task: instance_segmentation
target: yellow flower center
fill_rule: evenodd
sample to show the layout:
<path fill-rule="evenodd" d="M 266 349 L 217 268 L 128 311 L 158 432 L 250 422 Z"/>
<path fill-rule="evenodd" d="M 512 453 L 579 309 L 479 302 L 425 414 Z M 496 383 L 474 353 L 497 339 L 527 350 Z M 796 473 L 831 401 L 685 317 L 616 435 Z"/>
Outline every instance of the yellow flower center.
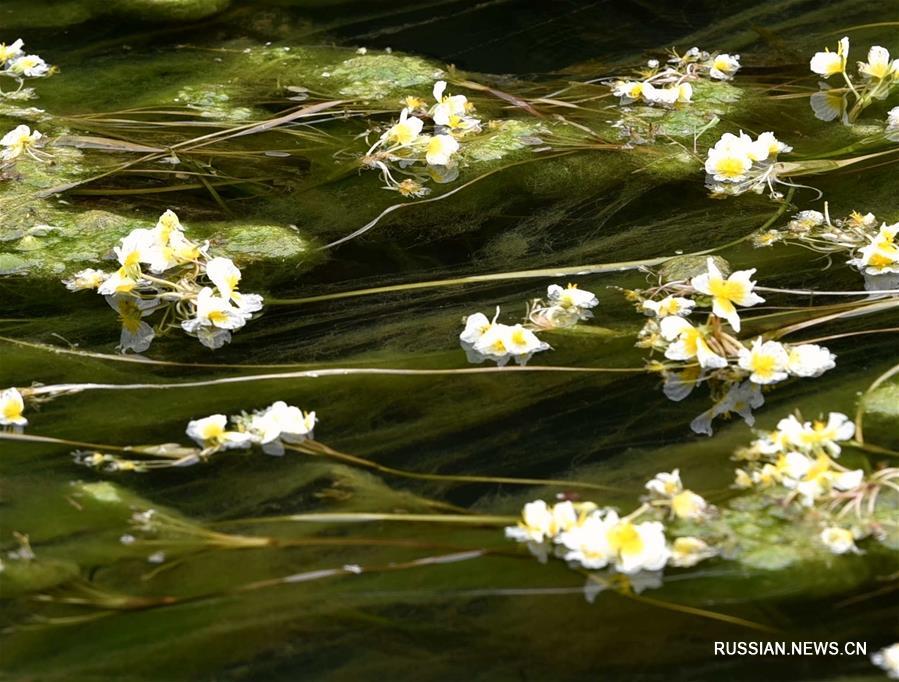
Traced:
<path fill-rule="evenodd" d="M 204 441 L 215 440 L 219 439 L 224 433 L 224 429 L 220 424 L 211 422 L 208 423 L 202 428 L 201 435 Z"/>
<path fill-rule="evenodd" d="M 623 555 L 628 555 L 639 554 L 643 548 L 643 541 L 633 524 L 629 522 L 625 521 L 616 525 L 608 534 L 608 541 L 613 551 Z"/>
<path fill-rule="evenodd" d="M 221 310 L 215 310 L 208 313 L 208 318 L 214 325 L 218 325 L 225 322 L 228 318 L 227 313 Z"/>
<path fill-rule="evenodd" d="M 713 297 L 725 299 L 731 301 L 735 301 L 743 298 L 747 293 L 745 284 L 738 281 L 726 280 L 718 278 L 711 278 L 709 281 L 709 289 Z"/>
<path fill-rule="evenodd" d="M 3 405 L 3 415 L 5 419 L 10 421 L 19 419 L 22 414 L 22 408 L 17 401 L 9 400 Z"/>
<path fill-rule="evenodd" d="M 728 156 L 719 159 L 715 167 L 717 174 L 728 178 L 734 178 L 742 176 L 745 172 L 745 166 L 741 158 L 736 156 Z"/>

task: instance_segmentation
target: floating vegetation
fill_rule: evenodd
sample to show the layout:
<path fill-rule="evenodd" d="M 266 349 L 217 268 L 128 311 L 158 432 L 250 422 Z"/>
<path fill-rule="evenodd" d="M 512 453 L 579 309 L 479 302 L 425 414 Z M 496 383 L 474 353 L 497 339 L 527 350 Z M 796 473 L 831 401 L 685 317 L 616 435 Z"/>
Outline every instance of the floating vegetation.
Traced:
<path fill-rule="evenodd" d="M 658 2 L 652 23 L 626 3 L 489 3 L 374 4 L 269 0 L 58 0 L 49 14 L 26 0 L 6 0 L 0 16 L 65 71 L 40 85 L 40 110 L 31 86 L 58 70 L 17 42 L 0 45 L 0 291 L 0 444 L 3 475 L 1 666 L 16 679 L 274 679 L 299 669 L 312 678 L 402 677 L 409 660 L 428 660 L 422 676 L 450 680 L 471 669 L 484 679 L 594 677 L 597 660 L 611 678 L 683 676 L 693 679 L 859 677 L 873 664 L 896 676 L 895 614 L 899 596 L 899 366 L 895 357 L 899 292 L 895 182 L 899 134 L 896 26 L 867 4 L 751 1 L 730 19 L 710 6 L 690 12 Z M 840 659 L 710 659 L 710 641 L 745 639 L 747 629 L 781 640 L 871 643 Z M 844 35 L 871 49 L 856 70 Z M 663 54 L 651 45 L 711 45 Z"/>
<path fill-rule="evenodd" d="M 458 176 L 457 155 L 460 149 L 460 139 L 481 130 L 481 121 L 474 117 L 474 105 L 463 95 L 445 95 L 447 84 L 441 80 L 435 83 L 433 89 L 434 104 L 428 107 L 426 102 L 414 96 L 406 96 L 398 121 L 389 127 L 370 148 L 362 160 L 363 165 L 380 171 L 386 189 L 396 191 L 405 197 L 423 197 L 431 192 L 424 184 L 430 179 L 440 183 L 450 182 Z M 424 117 L 428 118 L 433 126 L 433 133 L 423 135 Z M 398 181 L 397 176 L 406 176 Z"/>
<path fill-rule="evenodd" d="M 869 49 L 866 62 L 857 62 L 858 75 L 853 78 L 848 72 L 850 42 L 848 37 L 843 37 L 838 42 L 836 53 L 827 50 L 815 53 L 810 62 L 810 70 L 828 80 L 833 75 L 841 75 L 847 87 L 832 87 L 825 83 L 820 83 L 821 91 L 812 95 L 810 103 L 817 119 L 825 121 L 840 119 L 845 124 L 854 123 L 862 112 L 875 101 L 886 99 L 899 83 L 899 59 L 891 60 L 888 49 L 880 46 L 873 46 Z M 849 97 L 853 100 L 850 106 Z"/>
<path fill-rule="evenodd" d="M 154 229 L 136 228 L 113 249 L 121 267 L 113 273 L 92 269 L 82 270 L 63 282 L 70 291 L 96 290 L 119 315 L 122 322 L 122 332 L 118 348 L 122 352 L 142 353 L 148 349 L 154 338 L 162 335 L 172 328 L 178 327 L 210 349 L 217 349 L 231 340 L 231 333 L 243 327 L 263 305 L 263 298 L 257 294 L 245 294 L 237 291 L 242 274 L 230 259 L 209 256 L 209 242 L 200 244 L 188 239 L 176 214 L 170 210 L 161 215 Z M 142 319 L 157 313 L 162 317 L 154 329 Z"/>
<path fill-rule="evenodd" d="M 899 245 L 896 240 L 899 232 L 899 223 L 890 225 L 877 219 L 872 213 L 862 214 L 854 211 L 844 218 L 831 219 L 829 212 L 823 213 L 812 210 L 797 212 L 784 228 L 775 228 L 761 232 L 754 237 L 754 244 L 759 247 L 770 246 L 779 242 L 797 244 L 818 252 L 829 254 L 841 253 L 852 256 L 846 263 L 857 268 L 865 277 L 867 286 L 873 290 L 899 288 Z"/>
<path fill-rule="evenodd" d="M 686 568 L 708 559 L 749 560 L 739 537 L 740 509 L 753 508 L 789 523 L 801 524 L 802 530 L 814 534 L 809 543 L 835 555 L 863 553 L 856 543 L 869 539 L 894 548 L 899 542 L 899 523 L 895 512 L 899 507 L 899 468 L 884 468 L 867 475 L 862 469 L 849 469 L 835 462 L 844 447 L 865 449 L 864 445 L 851 440 L 855 432 L 854 425 L 844 414 L 830 413 L 826 419 L 806 423 L 792 415 L 778 422 L 777 428 L 736 453 L 733 459 L 746 465 L 737 471 L 735 488 L 746 492 L 730 501 L 727 508 L 718 508 L 682 485 L 679 469 L 658 474 L 644 485 L 649 494 L 637 509 L 622 517 L 615 509 L 588 502 L 567 500 L 550 505 L 540 499 L 525 505 L 517 525 L 506 528 L 506 537 L 527 544 L 530 551 L 544 562 L 553 555 L 574 566 L 592 570 L 606 569 L 626 575 L 660 571 L 666 566 Z"/>
<path fill-rule="evenodd" d="M 675 401 L 684 400 L 700 382 L 709 384 L 715 406 L 695 419 L 690 425 L 694 431 L 711 435 L 711 423 L 718 416 L 734 412 L 742 416 L 750 426 L 754 423 L 751 411 L 765 403 L 760 387 L 784 381 L 790 377 L 817 377 L 835 367 L 835 356 L 826 348 L 816 344 L 786 344 L 759 336 L 749 342 L 740 340 L 727 330 L 724 323 L 735 333 L 740 331 L 742 324 L 738 307 L 751 307 L 766 301 L 755 292 L 756 282 L 751 279 L 756 269 L 736 271 L 725 277 L 714 258 L 708 257 L 705 271 L 687 281 L 671 281 L 649 290 L 627 291 L 628 298 L 636 303 L 639 310 L 650 316 L 639 333 L 637 346 L 662 353 L 666 359 L 683 364 L 664 364 L 659 369 L 665 378 L 664 389 L 666 396 Z M 705 323 L 695 325 L 687 319 L 697 307 L 712 307 Z"/>
<path fill-rule="evenodd" d="M 36 97 L 33 88 L 26 88 L 25 84 L 27 80 L 47 77 L 56 73 L 57 69 L 49 65 L 39 56 L 35 54 L 27 54 L 24 49 L 24 43 L 20 38 L 10 44 L 0 43 L 0 77 L 4 76 L 15 80 L 18 85 L 15 91 L 5 91 L 0 87 L 0 99 L 15 100 L 28 100 Z"/>
<path fill-rule="evenodd" d="M 773 188 L 778 182 L 778 154 L 793 151 L 791 147 L 778 140 L 772 132 L 761 133 L 755 140 L 741 131 L 739 135 L 725 133 L 708 152 L 705 168 L 707 174 L 706 185 L 714 195 L 738 195 L 746 192 L 763 193 L 767 187 L 772 199 L 783 199 L 783 194 Z"/>
<path fill-rule="evenodd" d="M 662 65 L 656 58 L 647 62 L 646 69 L 638 72 L 639 80 L 617 80 L 611 84 L 613 94 L 618 97 L 621 105 L 627 105 L 638 101 L 651 106 L 671 106 L 681 103 L 690 103 L 693 95 L 692 82 L 705 78 L 722 81 L 731 80 L 740 68 L 740 56 L 723 53 L 711 54 L 694 46 L 681 55 L 672 50 L 666 62 Z"/>

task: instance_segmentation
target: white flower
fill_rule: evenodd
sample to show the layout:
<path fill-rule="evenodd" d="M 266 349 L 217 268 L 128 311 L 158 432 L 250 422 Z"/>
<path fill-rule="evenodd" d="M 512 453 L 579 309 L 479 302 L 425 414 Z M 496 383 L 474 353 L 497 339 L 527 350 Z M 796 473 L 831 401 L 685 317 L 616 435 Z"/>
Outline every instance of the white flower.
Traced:
<path fill-rule="evenodd" d="M 562 557 L 567 561 L 573 561 L 588 569 L 602 569 L 615 559 L 615 555 L 609 542 L 608 535 L 611 525 L 604 515 L 600 511 L 590 515 L 581 523 L 560 535 L 558 541 L 566 550 Z"/>
<path fill-rule="evenodd" d="M 692 95 L 692 86 L 688 83 L 662 88 L 658 88 L 647 82 L 642 84 L 641 91 L 642 97 L 649 103 L 655 104 L 670 105 L 680 102 L 687 102 L 691 101 Z"/>
<path fill-rule="evenodd" d="M 774 133 L 769 131 L 759 135 L 754 145 L 765 149 L 767 157 L 774 157 L 781 153 L 788 153 L 792 151 L 792 147 L 782 142 L 775 137 Z"/>
<path fill-rule="evenodd" d="M 822 448 L 833 457 L 838 457 L 842 451 L 838 443 L 849 440 L 854 436 L 855 430 L 854 422 L 845 414 L 837 412 L 830 412 L 826 421 L 800 422 L 793 414 L 777 423 L 778 436 L 774 439 L 778 442 L 787 444 L 805 451 L 809 451 L 816 448 Z"/>
<path fill-rule="evenodd" d="M 214 294 L 211 288 L 205 287 L 197 294 L 196 305 L 197 319 L 183 323 L 188 331 L 194 331 L 193 327 L 197 324 L 217 327 L 221 329 L 234 330 L 241 328 L 246 323 L 246 315 L 238 309 L 233 307 L 227 300 Z"/>
<path fill-rule="evenodd" d="M 679 519 L 692 520 L 698 520 L 705 516 L 708 504 L 704 498 L 697 494 L 689 490 L 685 490 L 671 497 L 671 509 L 674 515 Z"/>
<path fill-rule="evenodd" d="M 800 344 L 787 347 L 788 360 L 786 369 L 791 375 L 799 377 L 817 377 L 836 366 L 835 362 L 836 356 L 825 347 L 814 344 Z"/>
<path fill-rule="evenodd" d="M 42 137 L 42 134 L 36 130 L 32 132 L 30 128 L 26 125 L 20 125 L 3 136 L 0 140 L 0 145 L 5 148 L 0 153 L 0 158 L 4 161 L 10 161 L 14 160 L 37 144 Z"/>
<path fill-rule="evenodd" d="M 9 388 L 0 391 L 0 426 L 12 426 L 19 427 L 27 425 L 28 421 L 23 415 L 24 407 L 24 401 L 19 391 L 15 388 Z"/>
<path fill-rule="evenodd" d="M 895 643 L 878 651 L 871 656 L 872 662 L 884 670 L 890 679 L 899 679 L 899 643 Z"/>
<path fill-rule="evenodd" d="M 538 337 L 531 331 L 525 328 L 520 323 L 512 326 L 502 325 L 503 339 L 508 353 L 517 357 L 529 355 L 535 352 L 546 350 L 550 347 L 548 344 L 540 341 Z"/>
<path fill-rule="evenodd" d="M 750 279 L 757 269 L 742 270 L 736 271 L 725 279 L 712 258 L 707 258 L 707 272 L 691 279 L 691 286 L 696 290 L 712 297 L 712 309 L 714 314 L 727 320 L 735 331 L 740 332 L 740 320 L 735 305 L 746 306 L 752 306 L 765 301 L 752 291 L 756 283 Z"/>
<path fill-rule="evenodd" d="M 240 449 L 249 447 L 253 442 L 250 434 L 226 430 L 227 418 L 224 414 L 215 414 L 205 418 L 190 421 L 186 430 L 186 434 L 203 448 L 215 447 L 225 449 Z"/>
<path fill-rule="evenodd" d="M 576 284 L 569 284 L 566 288 L 556 285 L 550 285 L 547 289 L 547 296 L 549 304 L 571 309 L 591 309 L 598 305 L 599 301 L 593 292 L 579 289 Z"/>
<path fill-rule="evenodd" d="M 15 76 L 23 76 L 33 78 L 46 76 L 50 72 L 50 67 L 37 55 L 23 55 L 15 58 L 7 64 L 7 70 Z"/>
<path fill-rule="evenodd" d="M 663 497 L 672 497 L 683 490 L 682 484 L 679 473 L 679 469 L 675 469 L 669 473 L 659 473 L 652 479 L 645 484 L 645 488 L 651 492 Z"/>
<path fill-rule="evenodd" d="M 810 62 L 810 70 L 826 78 L 838 73 L 843 73 L 845 70 L 849 47 L 849 41 L 847 37 L 842 37 L 838 43 L 837 53 L 834 53 L 827 50 L 823 52 L 817 52 L 812 58 Z"/>
<path fill-rule="evenodd" d="M 401 145 L 408 145 L 417 139 L 421 132 L 423 127 L 423 121 L 415 116 L 409 117 L 409 109 L 405 108 L 401 111 L 399 122 L 395 124 L 382 135 L 383 140 Z"/>
<path fill-rule="evenodd" d="M 157 259 L 158 255 L 158 240 L 153 231 L 147 229 L 139 228 L 133 230 L 121 240 L 120 244 L 113 249 L 118 261 L 123 268 L 136 268 L 142 263 L 148 263 Z"/>
<path fill-rule="evenodd" d="M 648 300 L 644 301 L 642 305 L 643 309 L 651 312 L 655 317 L 662 318 L 670 316 L 685 316 L 689 315 L 696 303 L 690 299 L 672 295 L 670 295 L 658 301 Z"/>
<path fill-rule="evenodd" d="M 9 61 L 23 54 L 23 40 L 19 39 L 10 44 L 0 43 L 0 66 Z"/>
<path fill-rule="evenodd" d="M 613 94 L 621 98 L 621 104 L 627 104 L 640 99 L 644 87 L 644 83 L 637 81 L 618 81 L 613 84 L 612 89 Z"/>
<path fill-rule="evenodd" d="M 896 241 L 897 233 L 899 233 L 899 222 L 889 226 L 884 223 L 876 235 L 874 235 L 868 245 L 859 250 L 859 257 L 848 261 L 848 263 L 857 267 L 865 273 L 871 275 L 891 273 L 899 273 L 899 245 Z"/>
<path fill-rule="evenodd" d="M 430 113 L 435 124 L 441 126 L 447 126 L 453 116 L 460 116 L 470 109 L 470 105 L 465 95 L 445 96 L 446 82 L 441 80 L 436 82 L 433 88 L 433 96 L 437 103 L 431 110 Z"/>
<path fill-rule="evenodd" d="M 246 310 L 232 306 L 228 300 L 214 294 L 211 288 L 205 286 L 198 294 L 195 303 L 197 317 L 182 321 L 181 326 L 186 332 L 197 336 L 201 343 L 210 348 L 215 349 L 230 341 L 230 331 L 236 330 L 244 326 L 250 315 Z"/>
<path fill-rule="evenodd" d="M 481 361 L 477 356 L 495 359 L 499 365 L 504 365 L 511 357 L 520 365 L 525 364 L 535 352 L 547 350 L 551 347 L 547 343 L 540 341 L 536 334 L 518 324 L 511 326 L 503 324 L 493 323 L 472 343 L 472 349 L 476 355 L 472 360 Z M 472 325 L 472 330 L 462 331 L 466 338 L 472 338 L 477 334 L 475 324 L 482 326 L 483 320 L 477 319 Z"/>
<path fill-rule="evenodd" d="M 825 222 L 825 216 L 821 212 L 813 210 L 805 210 L 799 212 L 792 218 L 788 224 L 789 228 L 805 231 L 813 227 L 822 226 Z"/>
<path fill-rule="evenodd" d="M 660 328 L 662 337 L 669 341 L 674 341 L 665 349 L 665 357 L 675 360 L 689 360 L 696 358 L 702 368 L 712 369 L 725 367 L 728 363 L 727 359 L 713 351 L 708 344 L 705 327 L 695 327 L 682 317 L 674 316 L 669 316 L 661 319 Z"/>
<path fill-rule="evenodd" d="M 465 328 L 460 334 L 459 338 L 463 343 L 474 344 L 490 329 L 492 323 L 484 314 L 479 312 L 468 316 L 465 321 Z"/>
<path fill-rule="evenodd" d="M 723 80 L 730 80 L 741 67 L 739 55 L 731 55 L 726 53 L 722 53 L 715 56 L 709 65 L 709 76 L 714 79 Z"/>
<path fill-rule="evenodd" d="M 206 274 L 216 287 L 221 297 L 234 303 L 245 316 L 251 313 L 261 310 L 263 306 L 263 298 L 257 294 L 244 294 L 236 290 L 243 275 L 229 258 L 217 257 L 208 261 L 206 265 Z"/>
<path fill-rule="evenodd" d="M 287 405 L 284 401 L 277 401 L 262 412 L 254 414 L 250 421 L 249 426 L 250 431 L 258 437 L 265 453 L 275 455 L 280 455 L 284 453 L 283 442 L 292 443 L 299 443 L 309 437 L 313 430 L 316 421 L 315 412 L 303 413 L 299 408 Z"/>
<path fill-rule="evenodd" d="M 887 121 L 887 125 L 888 129 L 899 129 L 899 106 L 898 106 L 891 109 L 888 113 Z"/>
<path fill-rule="evenodd" d="M 860 74 L 867 78 L 883 79 L 895 74 L 899 76 L 899 59 L 891 62 L 889 52 L 886 48 L 879 46 L 873 46 L 869 49 L 867 62 L 858 62 L 858 69 Z"/>
<path fill-rule="evenodd" d="M 552 539 L 556 532 L 552 510 L 543 500 L 537 500 L 524 505 L 521 517 L 516 526 L 505 528 L 506 537 L 522 542 L 531 542 L 540 543 Z"/>
<path fill-rule="evenodd" d="M 721 149 L 712 148 L 708 152 L 705 168 L 706 172 L 716 181 L 723 182 L 739 182 L 746 179 L 753 163 L 752 159 L 748 155 L 745 150 L 733 148 Z"/>
<path fill-rule="evenodd" d="M 739 353 L 738 363 L 741 368 L 750 372 L 749 380 L 762 385 L 782 381 L 789 376 L 787 370 L 789 359 L 786 349 L 783 345 L 775 341 L 769 341 L 763 342 L 762 337 L 757 337 L 749 349 L 745 348 L 741 349 Z"/>
<path fill-rule="evenodd" d="M 710 558 L 717 555 L 717 550 L 711 547 L 704 541 L 695 537 L 687 536 L 675 539 L 670 552 L 669 562 L 672 566 L 679 567 L 690 567 L 705 559 Z"/>
<path fill-rule="evenodd" d="M 709 435 L 713 434 L 711 424 L 716 417 L 733 413 L 740 415 L 749 426 L 753 426 L 755 421 L 752 411 L 764 404 L 764 397 L 761 392 L 760 386 L 750 381 L 745 381 L 739 384 L 734 384 L 728 389 L 727 393 L 708 410 L 699 415 L 691 422 L 690 427 L 694 432 Z"/>
<path fill-rule="evenodd" d="M 858 553 L 858 549 L 855 544 L 854 536 L 850 530 L 837 527 L 828 527 L 821 532 L 819 537 L 829 550 L 835 554 Z"/>
<path fill-rule="evenodd" d="M 615 569 L 622 573 L 631 574 L 645 570 L 652 571 L 662 569 L 668 561 L 669 553 L 665 537 L 663 524 L 659 522 L 646 522 L 635 524 L 627 520 L 618 520 L 616 512 L 609 512 L 606 521 L 612 525 L 605 535 L 610 548 L 615 557 Z"/>
<path fill-rule="evenodd" d="M 75 273 L 69 278 L 62 281 L 69 291 L 91 290 L 96 289 L 110 276 L 102 270 L 88 268 Z"/>
<path fill-rule="evenodd" d="M 118 349 L 123 352 L 130 350 L 136 353 L 141 353 L 147 350 L 155 337 L 155 332 L 142 318 L 150 315 L 155 311 L 159 304 L 158 300 L 143 300 L 134 296 L 126 295 L 107 295 L 104 300 L 118 313 L 122 327 Z"/>
<path fill-rule="evenodd" d="M 433 136 L 427 143 L 425 157 L 428 164 L 438 166 L 445 166 L 449 164 L 453 155 L 459 150 L 459 143 L 451 135 L 443 134 Z"/>
<path fill-rule="evenodd" d="M 239 284 L 241 277 L 241 272 L 235 265 L 231 259 L 220 257 L 215 257 L 207 262 L 206 267 L 206 274 L 216 287 L 220 296 L 227 300 L 231 300 Z"/>

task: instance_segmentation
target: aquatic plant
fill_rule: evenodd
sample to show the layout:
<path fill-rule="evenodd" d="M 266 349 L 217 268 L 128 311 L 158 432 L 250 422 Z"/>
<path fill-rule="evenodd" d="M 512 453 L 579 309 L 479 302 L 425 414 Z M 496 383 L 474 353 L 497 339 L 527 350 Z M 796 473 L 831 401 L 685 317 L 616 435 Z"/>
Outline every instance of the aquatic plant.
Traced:
<path fill-rule="evenodd" d="M 50 158 L 48 153 L 39 150 L 43 136 L 37 129 L 33 131 L 26 125 L 19 125 L 0 138 L 0 146 L 4 147 L 0 155 L 0 161 L 4 162 L 2 166 L 4 168 L 11 165 L 24 154 L 39 162 L 45 162 Z"/>
<path fill-rule="evenodd" d="M 710 53 L 693 46 L 682 55 L 672 49 L 664 65 L 657 59 L 648 60 L 645 69 L 638 71 L 638 79 L 616 79 L 609 83 L 613 94 L 619 98 L 619 105 L 627 105 L 638 102 L 652 106 L 670 107 L 677 104 L 692 102 L 693 90 L 691 83 L 701 79 L 707 79 L 723 81 L 731 80 L 740 68 L 740 56 L 726 53 Z"/>
<path fill-rule="evenodd" d="M 36 97 L 33 88 L 24 88 L 26 80 L 46 77 L 56 73 L 57 68 L 49 65 L 39 56 L 35 54 L 27 54 L 24 50 L 24 43 L 20 38 L 9 44 L 0 43 L 0 76 L 5 76 L 13 79 L 19 84 L 15 91 L 4 91 L 0 87 L 0 99 L 25 100 Z"/>
<path fill-rule="evenodd" d="M 844 447 L 864 450 L 867 446 L 852 440 L 856 428 L 846 415 L 833 412 L 825 418 L 808 423 L 792 415 L 780 421 L 775 431 L 763 433 L 749 447 L 738 449 L 733 458 L 745 465 L 736 471 L 735 489 L 742 492 L 721 509 L 682 485 L 679 469 L 659 473 L 645 484 L 648 494 L 637 509 L 623 517 L 614 509 L 600 506 L 591 501 L 564 500 L 551 505 L 540 499 L 524 505 L 518 523 L 505 529 L 506 537 L 527 544 L 530 551 L 542 561 L 553 555 L 574 566 L 590 570 L 607 569 L 626 575 L 658 571 L 666 567 L 688 567 L 715 556 L 729 561 L 741 559 L 737 526 L 742 508 L 753 508 L 774 518 L 788 518 L 815 535 L 810 541 L 835 556 L 863 552 L 856 544 L 867 539 L 893 545 L 897 529 L 894 511 L 899 500 L 899 468 L 883 468 L 867 475 L 862 469 L 850 469 L 835 462 Z"/>
<path fill-rule="evenodd" d="M 474 117 L 475 108 L 465 95 L 446 95 L 446 81 L 438 80 L 433 87 L 434 104 L 428 108 L 426 101 L 409 95 L 403 99 L 404 106 L 397 121 L 390 126 L 369 149 L 361 161 L 364 166 L 379 170 L 386 189 L 396 191 L 405 197 L 425 197 L 431 190 L 424 185 L 429 179 L 441 183 L 450 182 L 458 176 L 457 155 L 460 149 L 460 139 L 467 135 L 481 131 L 481 121 Z M 425 119 L 429 119 L 433 127 L 432 133 L 423 133 Z M 396 176 L 407 176 L 400 181 Z"/>
<path fill-rule="evenodd" d="M 5 429 L 10 427 L 15 430 L 19 430 L 27 424 L 28 420 L 23 415 L 25 407 L 23 398 L 21 394 L 15 387 L 0 391 L 0 425 Z"/>
<path fill-rule="evenodd" d="M 772 132 L 763 132 L 755 140 L 741 131 L 738 136 L 726 132 L 708 152 L 705 163 L 706 185 L 714 195 L 738 195 L 746 192 L 763 193 L 767 187 L 772 198 L 781 199 L 783 194 L 774 189 L 774 185 L 783 182 L 778 179 L 779 167 L 777 163 L 778 154 L 793 151 L 791 147 L 777 139 Z"/>
<path fill-rule="evenodd" d="M 662 352 L 667 360 L 682 364 L 665 363 L 657 367 L 664 377 L 664 393 L 670 400 L 679 401 L 687 397 L 696 385 L 705 382 L 710 384 L 714 407 L 693 420 L 691 427 L 695 432 L 711 434 L 711 422 L 718 416 L 734 412 L 741 415 L 749 425 L 753 424 L 752 410 L 765 402 L 760 388 L 793 377 L 817 377 L 835 367 L 835 356 L 825 347 L 815 344 L 787 344 L 757 336 L 749 342 L 739 339 L 725 329 L 725 321 L 736 334 L 742 326 L 738 307 L 751 307 L 765 301 L 755 292 L 756 282 L 751 279 L 756 269 L 736 271 L 725 277 L 714 258 L 708 256 L 705 271 L 686 281 L 672 281 L 646 291 L 629 291 L 625 294 L 649 318 L 638 334 L 637 347 Z M 712 307 L 706 323 L 696 325 L 687 319 L 697 307 Z"/>
<path fill-rule="evenodd" d="M 754 236 L 753 243 L 758 247 L 770 246 L 779 242 L 796 244 L 817 252 L 828 254 L 843 253 L 852 257 L 845 261 L 866 276 L 866 282 L 872 290 L 883 289 L 894 289 L 899 271 L 899 246 L 896 242 L 899 223 L 889 224 L 880 220 L 872 213 L 850 212 L 846 217 L 833 219 L 825 204 L 825 213 L 809 210 L 799 212 L 783 227 L 762 231 Z"/>
<path fill-rule="evenodd" d="M 216 349 L 231 341 L 231 333 L 243 327 L 264 304 L 259 294 L 245 294 L 237 291 L 242 274 L 230 259 L 210 256 L 208 241 L 200 244 L 188 239 L 177 215 L 169 209 L 160 218 L 153 229 L 140 228 L 133 230 L 113 249 L 121 268 L 111 274 L 94 268 L 79 271 L 63 282 L 70 291 L 96 290 L 119 315 L 123 324 L 118 348 L 123 352 L 141 353 L 147 350 L 154 338 L 165 333 L 172 327 L 178 327 L 210 349 Z M 154 329 L 142 319 L 158 312 L 162 317 Z"/>
<path fill-rule="evenodd" d="M 838 74 L 842 76 L 846 86 L 831 88 L 827 83 L 820 83 L 821 91 L 811 96 L 810 104 L 817 119 L 831 121 L 838 118 L 845 124 L 854 123 L 863 110 L 876 100 L 886 99 L 899 82 L 899 59 L 891 60 L 887 48 L 875 45 L 869 49 L 866 62 L 861 61 L 857 62 L 857 76 L 851 77 L 847 70 L 850 45 L 848 37 L 843 37 L 838 42 L 836 52 L 832 52 L 827 48 L 822 52 L 818 52 L 810 59 L 810 70 L 826 79 Z M 850 107 L 847 100 L 850 94 L 853 100 Z"/>
<path fill-rule="evenodd" d="M 496 322 L 501 310 L 497 309 L 494 318 L 490 320 L 482 313 L 477 313 L 467 316 L 464 321 L 465 327 L 459 337 L 461 345 L 470 363 L 479 364 L 489 359 L 496 362 L 498 366 L 503 366 L 513 359 L 518 365 L 525 366 L 534 353 L 551 349 L 548 343 L 541 341 L 531 329 L 520 324 L 508 325 Z"/>

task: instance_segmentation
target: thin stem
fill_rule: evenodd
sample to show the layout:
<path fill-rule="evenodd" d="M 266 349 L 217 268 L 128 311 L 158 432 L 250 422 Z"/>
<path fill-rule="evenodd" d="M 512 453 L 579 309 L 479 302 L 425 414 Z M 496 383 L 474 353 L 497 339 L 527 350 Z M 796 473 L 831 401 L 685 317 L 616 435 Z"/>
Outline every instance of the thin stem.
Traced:
<path fill-rule="evenodd" d="M 497 484 L 555 486 L 579 489 L 587 489 L 607 491 L 617 491 L 621 489 L 611 486 L 566 480 L 521 478 L 467 475 L 449 475 L 420 473 L 389 467 L 367 459 L 337 451 L 317 441 L 310 440 L 296 446 L 285 446 L 292 450 L 312 455 L 321 455 L 367 468 L 383 473 L 412 479 L 464 483 L 493 483 Z"/>

